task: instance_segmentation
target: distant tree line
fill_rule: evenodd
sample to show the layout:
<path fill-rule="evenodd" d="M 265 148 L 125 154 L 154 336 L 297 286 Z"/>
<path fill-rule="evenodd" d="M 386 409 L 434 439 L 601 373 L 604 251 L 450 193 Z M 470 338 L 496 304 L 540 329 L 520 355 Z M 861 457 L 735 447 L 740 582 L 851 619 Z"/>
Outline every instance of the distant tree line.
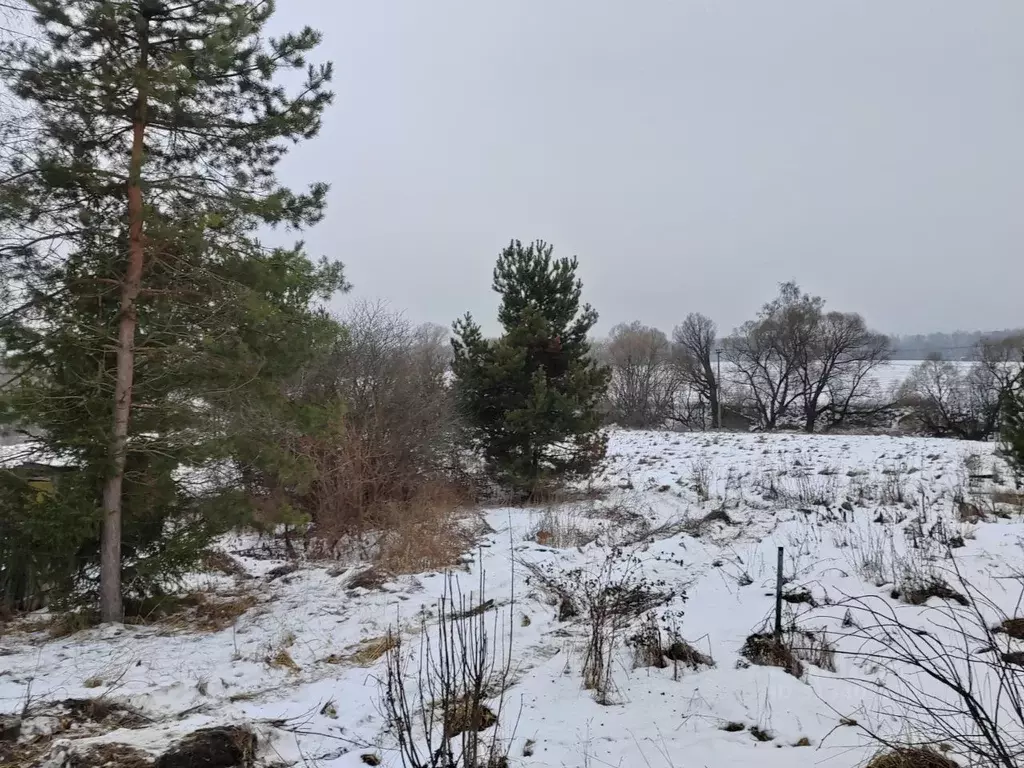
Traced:
<path fill-rule="evenodd" d="M 969 346 L 959 334 L 929 337 L 936 346 L 963 348 L 956 361 L 944 359 L 937 351 L 913 369 L 903 382 L 886 382 L 881 370 L 894 358 L 895 339 L 871 329 L 860 314 L 828 309 L 823 298 L 805 293 L 794 282 L 781 283 L 778 295 L 729 335 L 720 337 L 715 322 L 703 314 L 688 314 L 670 335 L 636 321 L 615 326 L 607 339 L 596 345 L 596 355 L 612 369 L 604 406 L 609 421 L 626 427 L 737 428 L 797 428 L 810 432 L 847 428 L 902 429 L 930 435 L 987 440 L 997 432 L 1007 402 L 1021 388 L 1021 363 L 1024 358 L 1024 333 L 1005 332 L 974 339 Z"/>
<path fill-rule="evenodd" d="M 1018 328 L 986 332 L 980 331 L 902 335 L 890 335 L 891 360 L 923 360 L 938 356 L 946 360 L 971 361 L 977 352 L 978 345 L 984 341 L 1000 341 L 1024 335 L 1024 328 Z"/>

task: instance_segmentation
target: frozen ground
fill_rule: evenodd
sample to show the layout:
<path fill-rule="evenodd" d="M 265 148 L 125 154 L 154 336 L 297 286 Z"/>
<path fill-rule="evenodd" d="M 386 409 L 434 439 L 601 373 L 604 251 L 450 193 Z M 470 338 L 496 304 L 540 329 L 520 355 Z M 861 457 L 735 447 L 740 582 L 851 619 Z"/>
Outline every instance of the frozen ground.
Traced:
<path fill-rule="evenodd" d="M 843 627 L 851 597 L 865 596 L 942 639 L 941 616 L 960 607 L 938 597 L 916 607 L 889 596 L 909 572 L 950 570 L 950 541 L 960 570 L 978 592 L 1012 617 L 1020 595 L 1022 525 L 1019 512 L 963 523 L 964 510 L 999 511 L 990 494 L 1011 481 L 988 445 L 918 438 L 731 434 L 719 435 L 616 431 L 612 436 L 608 468 L 595 483 L 604 497 L 530 509 L 486 509 L 489 530 L 455 573 L 464 592 L 476 591 L 483 570 L 500 646 L 508 626 L 512 631 L 512 681 L 498 728 L 511 741 L 511 766 L 761 766 L 767 768 L 820 765 L 849 768 L 863 763 L 873 751 L 858 724 L 893 735 L 907 723 L 878 690 L 912 676 L 865 658 L 860 630 Z M 445 588 L 442 573 L 399 576 L 379 588 L 351 587 L 361 568 L 312 563 L 280 576 L 272 570 L 286 563 L 243 536 L 222 545 L 246 571 L 245 575 L 196 575 L 200 586 L 227 596 L 248 594 L 256 603 L 225 630 L 204 633 L 170 624 L 93 629 L 56 640 L 22 622 L 0 637 L 0 714 L 28 711 L 21 739 L 68 728 L 47 704 L 73 698 L 122 702 L 141 714 L 126 727 L 73 725 L 48 747 L 48 766 L 71 765 L 69 755 L 99 743 L 129 744 L 157 755 L 181 735 L 209 725 L 250 722 L 260 736 L 259 764 L 353 768 L 374 754 L 386 765 L 401 765 L 381 711 L 379 681 L 385 660 L 363 650 L 398 625 L 415 664 L 421 628 L 434 632 L 433 607 Z M 712 668 L 637 668 L 625 640 L 641 624 L 639 618 L 617 639 L 606 696 L 583 688 L 581 673 L 588 624 L 583 617 L 560 622 L 551 583 L 571 592 L 606 576 L 632 585 L 645 584 L 677 596 L 654 611 L 656 619 L 715 660 Z M 777 547 L 783 546 L 787 595 L 809 595 L 810 602 L 785 602 L 786 623 L 824 632 L 837 647 L 834 672 L 806 663 L 800 679 L 777 667 L 750 665 L 739 655 L 746 639 L 772 619 Z M 759 742 L 750 727 L 771 737 Z"/>

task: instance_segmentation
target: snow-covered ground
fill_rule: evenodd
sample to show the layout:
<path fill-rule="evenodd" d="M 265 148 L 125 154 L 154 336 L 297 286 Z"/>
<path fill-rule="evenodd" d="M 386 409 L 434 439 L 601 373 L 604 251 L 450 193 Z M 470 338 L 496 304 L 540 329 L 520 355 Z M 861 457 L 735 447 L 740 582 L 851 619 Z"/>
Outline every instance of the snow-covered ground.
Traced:
<path fill-rule="evenodd" d="M 876 436 L 760 435 L 614 431 L 607 468 L 594 483 L 604 496 L 537 508 L 487 509 L 485 533 L 454 574 L 463 592 L 475 592 L 484 572 L 496 647 L 512 629 L 512 680 L 497 729 L 511 741 L 511 766 L 748 766 L 755 761 L 765 768 L 819 765 L 849 768 L 862 764 L 873 751 L 860 726 L 899 734 L 906 720 L 878 691 L 899 681 L 883 665 L 859 655 L 865 646 L 846 614 L 852 597 L 865 596 L 943 638 L 940 616 L 957 605 L 937 598 L 916 607 L 889 596 L 908 568 L 950 571 L 948 543 L 955 541 L 956 566 L 982 595 L 1012 617 L 1019 598 L 1023 526 L 1019 514 L 965 524 L 957 499 L 972 500 L 984 511 L 994 488 L 1013 485 L 990 445 L 931 439 Z M 198 575 L 200 586 L 217 593 L 249 596 L 256 603 L 225 630 L 207 633 L 169 623 L 92 629 L 59 639 L 15 623 L 0 640 L 0 713 L 45 712 L 47 702 L 101 698 L 127 704 L 143 716 L 124 728 L 75 726 L 49 747 L 53 767 L 63 765 L 61 754 L 97 743 L 129 744 L 157 755 L 184 734 L 209 725 L 251 723 L 260 736 L 260 764 L 354 768 L 376 754 L 384 765 L 401 765 L 379 698 L 385 659 L 362 651 L 399 626 L 415 673 L 422 630 L 436 632 L 435 606 L 447 583 L 440 572 L 398 576 L 378 588 L 350 587 L 360 568 L 313 562 L 285 575 L 272 570 L 284 564 L 241 535 L 222 543 L 247 575 Z M 636 667 L 626 640 L 643 622 L 640 616 L 621 634 L 613 652 L 610 689 L 604 697 L 584 688 L 581 673 L 588 629 L 583 616 L 560 621 L 552 584 L 571 592 L 608 577 L 630 586 L 644 585 L 676 596 L 654 610 L 655 619 L 715 660 L 712 668 Z M 785 602 L 786 623 L 824 632 L 837 647 L 834 672 L 807 663 L 799 679 L 778 667 L 751 665 L 739 654 L 749 635 L 764 630 L 773 617 L 777 548 L 782 546 L 787 594 L 809 594 L 811 602 Z M 59 717 L 27 717 L 21 739 L 59 728 Z"/>

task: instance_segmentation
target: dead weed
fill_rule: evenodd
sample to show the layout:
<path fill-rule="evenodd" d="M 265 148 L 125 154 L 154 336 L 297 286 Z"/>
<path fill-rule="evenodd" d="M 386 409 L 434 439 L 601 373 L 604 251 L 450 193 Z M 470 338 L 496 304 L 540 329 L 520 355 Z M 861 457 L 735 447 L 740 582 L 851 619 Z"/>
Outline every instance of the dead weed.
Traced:
<path fill-rule="evenodd" d="M 201 564 L 204 569 L 211 572 L 218 572 L 230 576 L 246 577 L 249 575 L 241 564 L 234 558 L 230 555 L 221 551 L 209 550 L 202 555 Z"/>
<path fill-rule="evenodd" d="M 483 731 L 497 724 L 497 718 L 493 711 L 485 705 L 470 698 L 466 698 L 453 704 L 444 714 L 444 730 L 445 738 L 449 739 L 469 731 Z"/>
<path fill-rule="evenodd" d="M 268 666 L 285 669 L 291 672 L 299 672 L 301 669 L 292 657 L 286 648 L 282 647 L 274 651 L 266 657 L 265 662 Z"/>
<path fill-rule="evenodd" d="M 775 635 L 767 633 L 749 635 L 740 653 L 753 664 L 761 666 L 771 666 L 781 668 L 793 676 L 798 678 L 802 676 L 804 670 L 801 662 L 783 640 L 776 639 Z"/>
<path fill-rule="evenodd" d="M 75 752 L 71 754 L 69 762 L 65 764 L 67 768 L 151 768 L 154 764 L 154 759 L 144 751 L 124 744 L 104 744 L 93 746 L 85 752 Z"/>
<path fill-rule="evenodd" d="M 1024 640 L 1024 618 L 1010 618 L 1003 621 L 998 628 L 998 631 L 1005 634 L 1014 639 L 1020 640 Z"/>
<path fill-rule="evenodd" d="M 197 730 L 180 741 L 156 761 L 155 768 L 197 768 L 201 766 L 231 766 L 235 768 L 251 768 L 254 764 L 257 742 L 257 736 L 249 728 L 242 726 L 220 726 Z"/>
<path fill-rule="evenodd" d="M 1003 505 L 1012 507 L 1017 510 L 1024 511 L 1024 491 L 1004 490 L 996 490 L 991 493 L 991 500 L 994 505 Z"/>
<path fill-rule="evenodd" d="M 367 639 L 348 649 L 346 654 L 338 655 L 332 655 L 327 659 L 328 663 L 351 663 L 357 666 L 370 666 L 390 651 L 396 648 L 399 644 L 397 635 L 389 633 L 380 637 Z"/>
<path fill-rule="evenodd" d="M 883 752 L 875 755 L 865 768 L 959 768 L 958 764 L 934 749 L 927 747 L 906 747 Z"/>
<path fill-rule="evenodd" d="M 256 605 L 257 599 L 252 593 L 218 594 L 196 592 L 183 595 L 172 595 L 142 600 L 125 600 L 125 625 L 162 625 L 178 630 L 190 630 L 208 632 L 220 631 L 231 626 L 246 612 Z M 49 636 L 56 639 L 67 637 L 99 625 L 98 612 L 85 610 L 69 612 L 55 616 L 46 628 Z"/>
<path fill-rule="evenodd" d="M 705 667 L 715 667 L 715 662 L 710 656 L 699 651 L 686 641 L 678 638 L 669 644 L 664 653 L 665 657 L 671 661 L 683 664 L 695 670 Z"/>
<path fill-rule="evenodd" d="M 396 575 L 446 569 L 460 564 L 463 554 L 471 548 L 475 538 L 469 525 L 470 517 L 462 499 L 458 495 L 451 494 L 440 496 L 429 496 L 389 510 L 377 557 L 377 566 L 387 572 Z"/>

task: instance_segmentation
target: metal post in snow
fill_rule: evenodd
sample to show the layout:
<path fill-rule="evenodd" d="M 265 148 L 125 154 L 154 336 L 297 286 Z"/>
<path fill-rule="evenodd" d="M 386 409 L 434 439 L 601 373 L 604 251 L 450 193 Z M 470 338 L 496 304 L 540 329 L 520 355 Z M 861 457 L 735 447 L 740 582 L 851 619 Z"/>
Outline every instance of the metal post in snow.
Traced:
<path fill-rule="evenodd" d="M 775 639 L 777 643 L 782 643 L 782 603 L 783 581 L 784 555 L 784 548 L 779 545 L 778 550 L 777 574 L 776 597 L 775 630 Z"/>

